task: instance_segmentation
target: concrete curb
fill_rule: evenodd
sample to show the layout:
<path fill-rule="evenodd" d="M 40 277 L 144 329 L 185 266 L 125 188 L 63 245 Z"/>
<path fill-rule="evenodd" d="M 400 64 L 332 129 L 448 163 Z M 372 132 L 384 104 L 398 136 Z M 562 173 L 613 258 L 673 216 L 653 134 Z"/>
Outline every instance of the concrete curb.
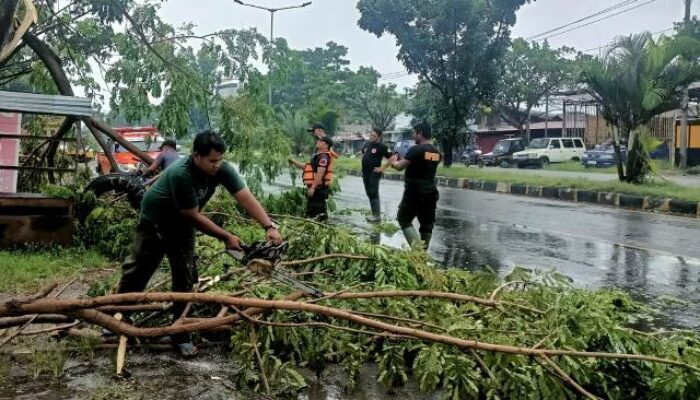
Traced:
<path fill-rule="evenodd" d="M 437 184 L 441 186 L 459 189 L 479 190 L 491 192 L 576 202 L 582 202 L 643 211 L 666 213 L 690 217 L 700 218 L 700 202 L 689 201 L 678 199 L 639 195 L 627 193 L 605 192 L 587 189 L 576 189 L 565 187 L 545 187 L 520 183 L 511 183 L 492 181 L 473 180 L 466 178 L 458 178 L 436 177 Z M 384 179 L 400 181 L 404 180 L 404 174 L 384 174 Z M 351 176 L 361 176 L 361 171 L 347 171 Z"/>

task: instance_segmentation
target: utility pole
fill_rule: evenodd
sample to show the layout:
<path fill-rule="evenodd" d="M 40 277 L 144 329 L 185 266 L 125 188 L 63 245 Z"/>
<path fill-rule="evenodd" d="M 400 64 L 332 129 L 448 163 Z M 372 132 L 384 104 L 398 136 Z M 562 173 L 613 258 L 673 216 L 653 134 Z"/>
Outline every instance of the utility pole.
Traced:
<path fill-rule="evenodd" d="M 270 45 L 271 47 L 274 39 L 274 16 L 276 12 L 286 10 L 292 9 L 303 8 L 308 6 L 313 3 L 309 1 L 299 5 L 293 6 L 274 8 L 270 8 L 246 3 L 241 0 L 234 0 L 234 2 L 243 6 L 264 10 L 270 12 Z M 271 75 L 271 65 L 268 74 L 268 100 L 271 107 L 272 104 L 272 84 L 270 75 Z"/>
<path fill-rule="evenodd" d="M 681 121 L 680 144 L 680 163 L 679 167 L 683 169 L 687 168 L 687 155 L 689 131 L 688 123 L 689 103 L 689 89 L 687 85 L 684 90 L 681 107 Z M 691 6 L 692 0 L 685 0 L 685 11 L 684 22 L 686 26 L 689 24 L 691 16 Z M 675 137 L 675 130 L 674 132 L 674 139 Z M 675 153 L 675 148 L 673 150 Z"/>

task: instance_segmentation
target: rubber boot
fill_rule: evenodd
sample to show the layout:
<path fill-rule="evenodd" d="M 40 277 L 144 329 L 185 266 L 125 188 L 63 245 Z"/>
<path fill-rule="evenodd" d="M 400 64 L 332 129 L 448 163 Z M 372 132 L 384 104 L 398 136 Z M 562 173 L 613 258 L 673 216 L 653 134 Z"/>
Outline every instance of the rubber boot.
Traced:
<path fill-rule="evenodd" d="M 371 223 L 377 223 L 381 222 L 381 210 L 380 201 L 379 197 L 374 199 L 370 199 L 370 204 L 372 213 L 372 217 L 367 217 L 367 221 Z"/>
<path fill-rule="evenodd" d="M 431 241 L 432 233 L 421 233 L 420 236 L 422 241 L 424 245 L 424 249 L 427 250 Z"/>
<path fill-rule="evenodd" d="M 402 231 L 406 239 L 410 246 L 412 246 L 415 244 L 420 242 L 420 237 L 418 233 L 415 229 L 414 227 L 410 226 L 409 227 L 403 228 Z"/>

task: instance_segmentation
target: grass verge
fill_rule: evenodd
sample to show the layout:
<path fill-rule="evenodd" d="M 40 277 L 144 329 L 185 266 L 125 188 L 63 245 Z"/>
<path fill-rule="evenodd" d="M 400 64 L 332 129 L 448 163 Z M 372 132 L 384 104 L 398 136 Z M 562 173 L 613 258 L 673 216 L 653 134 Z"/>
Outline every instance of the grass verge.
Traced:
<path fill-rule="evenodd" d="M 618 180 L 600 181 L 583 178 L 545 176 L 531 173 L 523 173 L 516 169 L 466 167 L 462 165 L 455 164 L 451 168 L 439 167 L 437 175 L 450 178 L 462 178 L 536 185 L 565 187 L 632 194 L 673 198 L 692 201 L 700 201 L 700 188 L 694 187 L 686 187 L 670 182 L 658 180 L 641 185 L 637 185 L 616 181 Z M 345 172 L 353 170 L 360 170 L 360 160 L 342 157 L 336 161 L 336 169 Z M 560 164 L 567 168 L 573 168 L 567 164 Z M 587 171 L 582 166 L 582 171 Z"/>
<path fill-rule="evenodd" d="M 54 249 L 28 249 L 9 251 L 0 251 L 0 293 L 16 294 L 21 293 L 30 293 L 37 290 L 48 283 L 55 280 L 67 281 L 79 276 L 88 271 L 105 265 L 107 261 L 104 257 L 95 251 L 88 250 L 68 249 L 58 248 Z"/>

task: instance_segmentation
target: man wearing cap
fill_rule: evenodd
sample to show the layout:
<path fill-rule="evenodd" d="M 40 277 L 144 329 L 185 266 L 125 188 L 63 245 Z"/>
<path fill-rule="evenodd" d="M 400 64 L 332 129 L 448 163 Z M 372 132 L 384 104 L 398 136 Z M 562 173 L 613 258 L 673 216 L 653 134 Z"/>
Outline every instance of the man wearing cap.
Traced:
<path fill-rule="evenodd" d="M 303 170 L 303 181 L 307 188 L 307 203 L 306 216 L 309 218 L 317 218 L 322 221 L 327 219 L 327 207 L 326 203 L 329 195 L 329 189 L 333 179 L 332 151 L 333 141 L 326 135 L 317 138 L 315 147 L 316 151 L 312 156 L 310 162 L 305 164 L 293 159 L 289 158 L 289 164 Z"/>
<path fill-rule="evenodd" d="M 141 172 L 142 175 L 147 176 L 151 175 L 160 168 L 162 172 L 163 171 L 180 158 L 179 154 L 177 153 L 176 144 L 175 140 L 171 139 L 166 139 L 162 144 L 160 148 L 161 152 L 150 166 Z"/>
<path fill-rule="evenodd" d="M 413 127 L 413 137 L 416 144 L 410 148 L 403 159 L 392 163 L 393 168 L 399 170 L 405 170 L 405 187 L 403 196 L 399 206 L 397 220 L 408 243 L 412 246 L 422 241 L 426 251 L 429 245 L 435 220 L 436 206 L 439 196 L 435 180 L 436 170 L 442 158 L 442 154 L 431 142 L 431 128 L 426 122 L 420 122 Z M 420 223 L 420 237 L 415 230 L 412 223 L 416 217 Z"/>
<path fill-rule="evenodd" d="M 320 139 L 327 136 L 324 125 L 319 122 L 313 124 L 311 128 L 307 129 L 307 132 L 311 132 L 315 139 Z M 331 157 L 336 158 L 338 158 L 338 154 L 330 148 L 330 153 Z"/>

